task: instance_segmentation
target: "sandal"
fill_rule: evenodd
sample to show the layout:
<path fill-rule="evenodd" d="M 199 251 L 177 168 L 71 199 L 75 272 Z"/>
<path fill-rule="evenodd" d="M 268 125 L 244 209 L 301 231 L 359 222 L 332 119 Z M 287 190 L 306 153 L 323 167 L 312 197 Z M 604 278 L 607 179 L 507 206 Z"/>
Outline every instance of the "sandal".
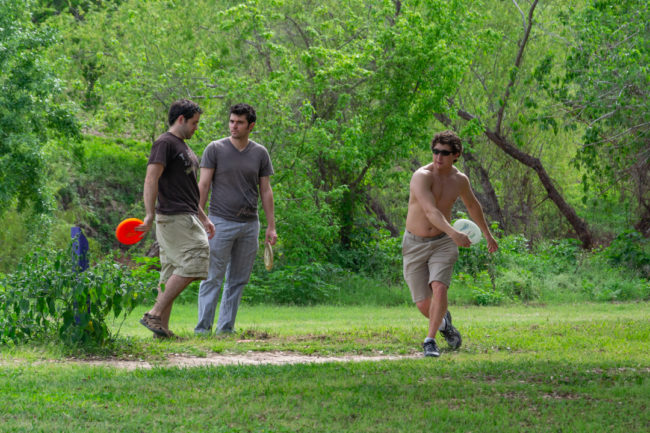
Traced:
<path fill-rule="evenodd" d="M 169 339 L 177 341 L 182 341 L 186 340 L 186 338 L 178 336 L 170 330 L 167 330 L 168 335 L 164 336 L 154 333 L 153 336 L 154 339 L 159 339 L 164 340 Z"/>
<path fill-rule="evenodd" d="M 159 316 L 155 316 L 145 313 L 141 320 L 140 318 L 140 323 L 152 332 L 157 335 L 164 338 L 170 336 L 167 330 L 162 327 L 161 321 Z"/>

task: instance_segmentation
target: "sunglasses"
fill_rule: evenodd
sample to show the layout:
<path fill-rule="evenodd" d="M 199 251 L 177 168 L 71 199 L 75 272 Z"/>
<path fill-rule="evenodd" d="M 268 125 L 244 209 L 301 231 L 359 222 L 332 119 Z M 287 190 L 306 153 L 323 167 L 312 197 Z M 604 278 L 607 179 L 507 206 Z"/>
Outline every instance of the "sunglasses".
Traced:
<path fill-rule="evenodd" d="M 434 155 L 438 155 L 439 154 L 443 156 L 448 156 L 454 153 L 451 151 L 446 150 L 442 150 L 435 148 L 433 149 L 432 150 Z"/>

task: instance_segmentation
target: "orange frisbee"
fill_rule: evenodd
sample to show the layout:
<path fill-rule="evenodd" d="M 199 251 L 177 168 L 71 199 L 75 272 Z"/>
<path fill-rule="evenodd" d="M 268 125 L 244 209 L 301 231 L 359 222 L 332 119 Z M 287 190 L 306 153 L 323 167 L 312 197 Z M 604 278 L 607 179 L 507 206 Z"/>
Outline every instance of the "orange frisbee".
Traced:
<path fill-rule="evenodd" d="M 135 227 L 143 224 L 143 221 L 137 218 L 128 218 L 118 224 L 115 234 L 119 242 L 126 245 L 131 245 L 136 243 L 140 241 L 144 236 L 146 232 L 135 231 Z"/>

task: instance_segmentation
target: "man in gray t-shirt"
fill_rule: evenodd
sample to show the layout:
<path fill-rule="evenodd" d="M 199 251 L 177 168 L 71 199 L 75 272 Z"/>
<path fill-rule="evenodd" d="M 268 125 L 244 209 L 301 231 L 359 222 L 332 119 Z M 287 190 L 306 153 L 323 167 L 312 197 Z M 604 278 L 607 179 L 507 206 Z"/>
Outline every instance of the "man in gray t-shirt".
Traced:
<path fill-rule="evenodd" d="M 203 152 L 199 184 L 200 198 L 199 206 L 204 209 L 210 191 L 209 219 L 215 225 L 215 235 L 210 241 L 210 264 L 208 278 L 202 282 L 199 289 L 197 334 L 211 333 L 222 283 L 225 278 L 216 333 L 233 333 L 236 315 L 244 287 L 248 283 L 257 252 L 260 226 L 258 216 L 258 200 L 260 196 L 267 222 L 265 242 L 274 245 L 277 240 L 275 225 L 273 194 L 269 177 L 275 173 L 267 149 L 248 138 L 257 118 L 252 106 L 245 104 L 238 104 L 231 107 L 229 120 L 230 136 L 210 143 Z"/>

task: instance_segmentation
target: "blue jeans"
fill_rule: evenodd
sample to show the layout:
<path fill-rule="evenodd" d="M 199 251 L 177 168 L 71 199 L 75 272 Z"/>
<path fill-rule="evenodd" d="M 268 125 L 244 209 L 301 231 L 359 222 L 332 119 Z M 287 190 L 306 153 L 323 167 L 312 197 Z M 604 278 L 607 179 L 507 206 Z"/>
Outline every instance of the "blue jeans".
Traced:
<path fill-rule="evenodd" d="M 249 281 L 258 248 L 260 225 L 258 220 L 247 222 L 239 222 L 231 221 L 215 216 L 208 216 L 215 227 L 215 234 L 210 241 L 210 264 L 207 279 L 201 282 L 199 290 L 198 305 L 198 323 L 195 328 L 195 334 L 210 333 L 213 324 L 216 308 L 225 274 L 225 282 L 222 295 L 217 326 L 217 332 L 229 332 L 233 331 L 236 316 L 243 292 L 245 286 Z"/>

